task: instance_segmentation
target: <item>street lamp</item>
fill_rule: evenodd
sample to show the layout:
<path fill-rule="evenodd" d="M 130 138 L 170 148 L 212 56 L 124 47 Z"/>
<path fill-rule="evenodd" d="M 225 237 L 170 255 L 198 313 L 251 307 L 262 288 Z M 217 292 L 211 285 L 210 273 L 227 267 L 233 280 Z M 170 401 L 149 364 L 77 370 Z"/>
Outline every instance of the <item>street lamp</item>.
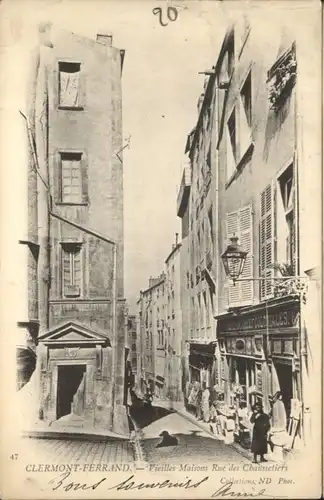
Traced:
<path fill-rule="evenodd" d="M 238 243 L 238 237 L 234 235 L 234 236 L 230 238 L 231 243 L 227 247 L 223 254 L 221 256 L 225 270 L 226 275 L 233 280 L 233 286 L 235 283 L 241 274 L 242 274 L 246 258 L 248 253 L 242 249 Z"/>

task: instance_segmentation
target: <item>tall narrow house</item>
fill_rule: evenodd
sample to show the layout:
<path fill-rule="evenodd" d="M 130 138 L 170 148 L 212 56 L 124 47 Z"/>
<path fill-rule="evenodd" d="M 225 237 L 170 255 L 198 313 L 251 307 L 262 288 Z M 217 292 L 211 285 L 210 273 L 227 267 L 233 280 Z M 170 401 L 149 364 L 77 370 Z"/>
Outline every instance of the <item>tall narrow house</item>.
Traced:
<path fill-rule="evenodd" d="M 45 423 L 59 420 L 81 422 L 84 427 L 111 430 L 120 434 L 128 431 L 125 404 L 125 317 L 123 250 L 123 179 L 122 144 L 122 99 L 121 80 L 124 51 L 113 47 L 111 34 L 98 34 L 95 41 L 67 32 L 54 32 L 50 26 L 41 26 L 40 31 L 40 42 L 35 54 L 27 112 L 22 118 L 25 122 L 29 147 L 28 192 L 28 236 L 19 243 L 24 246 L 28 261 L 28 329 L 31 343 L 37 344 L 37 364 L 33 378 L 39 392 L 38 418 Z M 25 318 L 21 325 L 26 328 Z"/>

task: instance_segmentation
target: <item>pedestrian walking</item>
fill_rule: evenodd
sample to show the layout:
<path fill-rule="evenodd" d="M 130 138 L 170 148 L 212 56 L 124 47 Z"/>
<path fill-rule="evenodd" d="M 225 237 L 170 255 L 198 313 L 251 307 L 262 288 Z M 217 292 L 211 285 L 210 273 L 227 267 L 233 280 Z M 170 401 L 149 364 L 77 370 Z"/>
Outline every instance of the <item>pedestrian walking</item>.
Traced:
<path fill-rule="evenodd" d="M 267 462 L 264 456 L 267 452 L 267 435 L 270 428 L 270 420 L 268 415 L 263 412 L 262 404 L 257 402 L 253 408 L 253 412 L 251 417 L 250 422 L 254 424 L 253 429 L 251 450 L 253 454 L 253 462 L 257 464 L 257 456 L 260 455 L 260 462 Z"/>

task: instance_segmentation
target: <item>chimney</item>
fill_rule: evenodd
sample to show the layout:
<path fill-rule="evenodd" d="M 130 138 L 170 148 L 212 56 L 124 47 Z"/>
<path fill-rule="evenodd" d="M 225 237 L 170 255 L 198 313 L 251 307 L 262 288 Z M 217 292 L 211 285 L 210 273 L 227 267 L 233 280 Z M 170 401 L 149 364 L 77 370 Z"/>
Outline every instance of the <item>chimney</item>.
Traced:
<path fill-rule="evenodd" d="M 96 40 L 97 42 L 110 47 L 112 46 L 113 36 L 111 33 L 101 33 L 96 35 Z"/>
<path fill-rule="evenodd" d="M 178 239 L 179 233 L 175 233 L 176 238 L 175 241 L 176 247 L 178 244 Z"/>

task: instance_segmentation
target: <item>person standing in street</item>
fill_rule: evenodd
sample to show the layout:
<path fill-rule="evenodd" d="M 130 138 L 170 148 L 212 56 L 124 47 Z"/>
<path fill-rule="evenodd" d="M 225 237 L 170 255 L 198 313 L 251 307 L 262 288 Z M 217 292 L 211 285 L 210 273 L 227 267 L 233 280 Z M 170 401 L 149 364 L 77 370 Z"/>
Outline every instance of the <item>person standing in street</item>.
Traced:
<path fill-rule="evenodd" d="M 257 402 L 253 408 L 253 412 L 251 417 L 250 422 L 254 424 L 253 429 L 252 439 L 251 450 L 253 454 L 253 463 L 257 463 L 257 456 L 260 455 L 260 462 L 267 462 L 264 456 L 267 452 L 267 435 L 270 428 L 270 420 L 268 415 L 263 412 L 262 404 Z"/>
<path fill-rule="evenodd" d="M 202 413 L 204 422 L 209 422 L 210 416 L 210 392 L 204 383 L 204 389 L 202 395 Z"/>
<path fill-rule="evenodd" d="M 272 425 L 273 429 L 276 429 L 276 431 L 285 431 L 287 426 L 287 418 L 285 406 L 282 399 L 282 394 L 279 390 L 274 396 L 271 414 L 272 420 Z"/>

